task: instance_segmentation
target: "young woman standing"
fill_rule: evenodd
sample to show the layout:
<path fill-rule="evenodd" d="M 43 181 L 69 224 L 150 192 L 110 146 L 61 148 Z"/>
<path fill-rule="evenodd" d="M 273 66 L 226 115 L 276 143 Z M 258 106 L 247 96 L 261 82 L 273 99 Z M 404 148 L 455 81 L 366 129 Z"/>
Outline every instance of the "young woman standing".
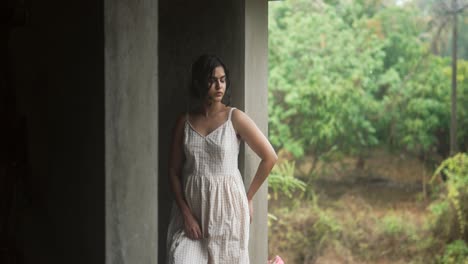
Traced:
<path fill-rule="evenodd" d="M 253 216 L 252 198 L 269 174 L 277 159 L 276 153 L 267 139 L 254 123 L 244 112 L 229 106 L 230 84 L 229 74 L 225 65 L 217 56 L 203 55 L 196 60 L 192 66 L 192 80 L 190 89 L 192 109 L 186 114 L 179 117 L 174 128 L 169 167 L 169 179 L 175 199 L 170 221 L 167 240 L 169 264 L 189 263 L 218 264 L 216 263 L 249 264 L 248 250 L 249 226 Z M 261 159 L 256 173 L 246 193 L 238 165 L 239 144 L 242 140 L 247 143 L 250 147 Z"/>

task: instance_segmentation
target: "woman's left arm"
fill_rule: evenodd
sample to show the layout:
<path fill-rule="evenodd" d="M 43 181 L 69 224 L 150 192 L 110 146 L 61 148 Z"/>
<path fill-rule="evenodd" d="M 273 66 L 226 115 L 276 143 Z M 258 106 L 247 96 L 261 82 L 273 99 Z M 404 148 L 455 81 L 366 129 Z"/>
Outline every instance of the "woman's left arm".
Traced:
<path fill-rule="evenodd" d="M 268 176 L 270 172 L 277 160 L 277 156 L 273 148 L 268 140 L 252 120 L 243 112 L 239 110 L 233 110 L 232 122 L 237 133 L 261 159 L 259 166 L 248 190 L 247 195 L 251 212 L 250 211 L 252 218 L 252 200 L 255 194 Z"/>

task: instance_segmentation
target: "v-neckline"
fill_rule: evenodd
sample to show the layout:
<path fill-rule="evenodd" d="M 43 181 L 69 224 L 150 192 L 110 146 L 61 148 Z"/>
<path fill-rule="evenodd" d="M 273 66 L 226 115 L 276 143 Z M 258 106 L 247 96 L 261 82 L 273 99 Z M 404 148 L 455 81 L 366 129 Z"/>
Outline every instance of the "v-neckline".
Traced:
<path fill-rule="evenodd" d="M 205 139 L 207 138 L 226 125 L 230 120 L 230 119 L 227 120 L 220 125 L 215 129 L 210 132 L 206 135 L 203 135 L 194 128 L 188 119 L 187 118 L 186 122 L 191 129 L 197 134 L 201 137 Z"/>

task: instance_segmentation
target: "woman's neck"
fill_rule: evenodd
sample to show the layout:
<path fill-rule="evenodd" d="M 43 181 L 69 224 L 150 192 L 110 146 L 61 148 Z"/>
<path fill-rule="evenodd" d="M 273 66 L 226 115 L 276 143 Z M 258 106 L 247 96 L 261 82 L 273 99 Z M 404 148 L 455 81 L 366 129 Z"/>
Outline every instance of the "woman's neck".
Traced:
<path fill-rule="evenodd" d="M 218 113 L 223 111 L 226 107 L 223 103 L 219 102 L 205 102 L 202 106 L 200 110 L 201 114 L 205 117 L 210 117 L 217 114 Z"/>

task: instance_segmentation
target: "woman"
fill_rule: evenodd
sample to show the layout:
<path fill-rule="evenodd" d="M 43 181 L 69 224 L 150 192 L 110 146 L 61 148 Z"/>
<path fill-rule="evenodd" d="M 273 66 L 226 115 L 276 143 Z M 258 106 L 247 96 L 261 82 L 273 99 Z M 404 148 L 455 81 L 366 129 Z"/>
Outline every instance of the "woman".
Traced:
<path fill-rule="evenodd" d="M 187 263 L 201 263 L 206 264 L 227 263 L 240 264 L 249 263 L 248 250 L 249 222 L 252 222 L 253 210 L 252 199 L 269 174 L 277 159 L 275 152 L 268 140 L 246 114 L 239 110 L 228 106 L 230 86 L 229 73 L 224 63 L 217 56 L 203 55 L 196 60 L 192 67 L 191 99 L 192 111 L 179 117 L 174 128 L 169 167 L 169 179 L 176 203 L 173 207 L 168 233 L 168 264 Z M 245 141 L 261 159 L 259 166 L 251 184 L 246 193 L 237 165 L 240 140 Z"/>

